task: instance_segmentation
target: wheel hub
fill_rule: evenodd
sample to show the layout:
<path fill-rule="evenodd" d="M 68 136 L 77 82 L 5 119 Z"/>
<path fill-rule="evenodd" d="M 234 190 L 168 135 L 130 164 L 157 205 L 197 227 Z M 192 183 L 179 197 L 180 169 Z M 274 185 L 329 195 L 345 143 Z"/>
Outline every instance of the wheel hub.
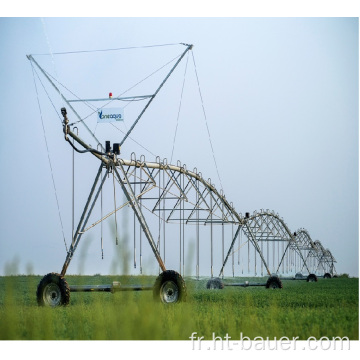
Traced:
<path fill-rule="evenodd" d="M 175 303 L 178 301 L 179 295 L 179 290 L 177 285 L 172 281 L 167 281 L 161 286 L 160 293 L 161 301 L 164 303 Z"/>
<path fill-rule="evenodd" d="M 61 293 L 60 289 L 58 285 L 54 283 L 49 283 L 51 284 L 46 285 L 44 289 L 43 296 L 44 303 L 50 306 L 54 307 L 59 305 L 61 301 Z"/>

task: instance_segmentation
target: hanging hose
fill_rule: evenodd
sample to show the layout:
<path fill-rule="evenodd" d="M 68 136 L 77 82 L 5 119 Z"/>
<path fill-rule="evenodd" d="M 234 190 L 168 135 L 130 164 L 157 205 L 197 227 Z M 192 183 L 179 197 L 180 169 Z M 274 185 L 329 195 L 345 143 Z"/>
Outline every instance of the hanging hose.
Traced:
<path fill-rule="evenodd" d="M 166 256 L 166 244 L 165 227 L 165 195 L 163 198 L 163 259 L 164 265 L 166 264 L 165 260 Z M 163 170 L 163 187 L 165 184 L 165 173 Z M 164 159 L 163 162 L 165 161 Z"/>
<path fill-rule="evenodd" d="M 263 261 L 261 261 L 261 276 L 263 276 Z M 261 252 L 263 255 L 263 240 L 261 243 Z"/>
<path fill-rule="evenodd" d="M 75 190 L 75 152 L 73 148 L 72 157 L 72 241 L 74 241 L 74 222 L 75 212 L 74 208 L 75 198 L 74 200 L 75 194 L 74 196 Z M 78 129 L 79 128 L 75 127 L 74 130 L 76 129 L 78 133 Z M 75 141 L 73 138 L 73 142 Z"/>
<path fill-rule="evenodd" d="M 134 263 L 134 269 L 136 269 L 136 215 L 134 211 L 133 214 L 133 219 L 134 237 L 134 241 L 133 246 L 134 244 L 134 250 L 133 254 L 134 258 L 133 257 Z M 133 191 L 135 195 L 136 193 L 136 184 L 137 176 L 136 169 L 137 169 L 135 165 L 134 174 L 134 189 Z M 133 153 L 130 155 L 133 155 L 134 154 L 134 159 L 136 162 L 136 155 Z"/>
<path fill-rule="evenodd" d="M 161 200 L 160 202 L 161 194 L 161 177 L 159 174 L 158 192 L 159 203 L 159 207 L 158 226 L 158 238 L 157 249 L 160 255 L 161 253 Z M 158 156 L 157 159 L 159 165 L 160 167 L 160 159 Z M 159 265 L 159 274 L 161 271 L 161 269 Z"/>
<path fill-rule="evenodd" d="M 116 196 L 115 177 L 115 173 L 114 169 L 112 169 L 113 177 L 113 186 L 114 198 L 115 214 L 114 212 L 115 222 L 115 229 L 116 241 L 116 245 L 118 245 L 118 239 L 117 224 L 116 207 Z M 114 164 L 113 167 L 115 166 Z"/>
<path fill-rule="evenodd" d="M 196 193 L 196 205 L 197 203 L 196 212 L 196 256 L 196 276 L 199 281 L 199 254 L 200 250 L 199 237 L 199 209 L 198 205 L 199 199 L 199 194 L 197 190 Z M 196 187 L 199 188 L 199 180 L 197 176 L 196 181 Z M 198 174 L 197 173 L 197 169 L 194 169 L 194 173 Z"/>
<path fill-rule="evenodd" d="M 140 273 L 141 275 L 143 270 L 142 265 L 142 231 L 141 224 L 139 224 L 140 230 L 139 232 L 140 238 L 139 237 L 140 242 L 140 246 L 139 244 L 140 250 L 139 248 L 140 256 Z M 140 162 L 143 164 L 145 161 L 145 156 L 144 158 L 142 154 L 142 156 L 140 156 Z M 140 195 L 142 191 L 141 186 L 141 181 L 139 181 L 139 193 Z M 139 206 L 141 209 L 142 205 L 142 197 L 140 197 L 139 200 Z"/>
<path fill-rule="evenodd" d="M 182 229 L 181 237 L 182 247 L 182 276 L 184 276 L 185 272 L 185 245 L 184 241 L 185 235 L 184 236 L 185 232 L 184 223 L 185 225 L 184 216 L 184 205 L 183 203 L 182 209 L 182 219 L 181 223 Z M 183 202 L 183 200 L 181 201 Z"/>
<path fill-rule="evenodd" d="M 284 240 L 282 243 L 282 253 L 284 253 Z M 282 263 L 282 273 L 284 273 L 284 260 Z"/>
<path fill-rule="evenodd" d="M 255 249 L 254 250 L 254 262 L 255 276 L 257 275 L 256 258 L 257 253 Z"/>
<path fill-rule="evenodd" d="M 212 195 L 210 198 L 210 202 L 211 220 L 211 225 L 210 223 L 211 231 L 211 278 L 213 278 L 213 221 L 212 223 L 213 217 L 212 218 L 213 214 L 212 199 Z M 208 182 L 211 184 L 211 181 Z"/>
<path fill-rule="evenodd" d="M 180 197 L 179 199 L 180 203 L 180 207 L 179 212 L 180 210 L 179 217 L 180 221 L 179 222 L 179 231 L 180 235 L 179 240 L 179 272 L 180 274 L 182 273 L 181 269 L 182 271 L 182 223 L 181 225 L 182 217 L 182 210 L 181 212 L 182 207 L 181 194 L 181 189 L 180 191 Z M 181 176 L 180 178 L 180 190 L 181 188 Z"/>
<path fill-rule="evenodd" d="M 243 253 L 241 255 L 241 273 L 243 274 L 244 272 L 244 268 Z M 240 245 L 242 242 L 242 231 L 240 231 L 239 236 L 240 234 L 239 239 L 239 243 Z M 239 244 L 239 246 L 239 255 L 238 260 L 240 265 L 240 250 L 241 248 Z"/>
<path fill-rule="evenodd" d="M 222 264 L 224 264 L 224 222 L 222 222 Z M 222 212 L 224 212 L 224 205 L 222 205 Z M 222 270 L 222 278 L 224 278 L 224 273 Z"/>
<path fill-rule="evenodd" d="M 276 241 L 272 241 L 272 254 L 273 268 L 272 272 L 274 273 L 276 272 L 275 268 L 276 269 L 275 261 L 276 249 Z M 271 268 L 270 266 L 269 268 Z"/>
<path fill-rule="evenodd" d="M 250 242 L 248 242 L 248 273 L 250 273 Z"/>
<path fill-rule="evenodd" d="M 69 142 L 73 149 L 79 153 L 86 153 L 91 152 L 89 153 L 97 154 L 103 156 L 108 156 L 109 154 L 93 149 L 89 149 L 81 150 L 77 149 L 75 145 L 66 137 L 65 140 Z"/>
<path fill-rule="evenodd" d="M 103 246 L 103 221 L 101 221 L 101 252 L 102 260 L 104 259 Z M 103 188 L 101 188 L 100 199 L 101 215 L 101 219 L 103 219 Z M 103 178 L 102 168 L 101 171 L 101 178 Z"/>

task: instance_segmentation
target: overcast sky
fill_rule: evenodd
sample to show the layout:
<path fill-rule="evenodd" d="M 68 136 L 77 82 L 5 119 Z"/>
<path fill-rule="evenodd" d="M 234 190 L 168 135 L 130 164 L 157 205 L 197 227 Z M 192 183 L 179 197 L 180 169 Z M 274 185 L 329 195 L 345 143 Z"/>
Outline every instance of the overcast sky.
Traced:
<path fill-rule="evenodd" d="M 302 227 L 307 229 L 313 240 L 318 240 L 335 255 L 337 272 L 358 276 L 358 119 L 358 18 L 80 18 L 0 18 L 1 70 L 0 90 L 2 110 L 0 153 L 1 172 L 0 239 L 0 275 L 12 268 L 21 273 L 45 274 L 52 271 L 60 271 L 66 255 L 58 214 L 31 66 L 26 54 L 134 47 L 161 44 L 191 43 L 212 143 L 221 180 L 216 172 L 198 91 L 192 54 L 187 57 L 131 135 L 143 148 L 129 139 L 123 146 L 122 155 L 127 159 L 134 150 L 138 158 L 143 153 L 150 162 L 156 155 L 170 159 L 186 62 L 188 63 L 173 161 L 181 160 L 190 169 L 196 167 L 220 189 L 220 180 L 227 198 L 242 213 L 263 209 L 274 210 L 282 216 L 292 231 Z M 110 91 L 117 95 L 129 83 L 138 81 L 182 52 L 185 48 L 179 44 L 165 47 L 148 48 L 114 53 L 42 56 L 35 57 L 66 86 L 85 97 L 106 97 Z M 64 141 L 59 118 L 37 83 L 67 244 L 71 235 L 71 149 Z M 97 170 L 98 162 L 86 159 L 89 155 L 77 155 L 77 172 L 76 183 L 79 199 L 75 206 L 78 214 Z M 101 262 L 98 232 L 94 232 L 89 253 L 97 261 L 82 263 L 76 260 L 69 269 L 69 273 L 106 273 L 112 262 Z M 60 97 L 53 95 L 54 107 L 59 110 L 62 104 Z M 112 131 L 109 137 L 113 140 L 122 137 L 120 132 Z M 111 242 L 104 250 L 110 255 L 114 248 Z"/>

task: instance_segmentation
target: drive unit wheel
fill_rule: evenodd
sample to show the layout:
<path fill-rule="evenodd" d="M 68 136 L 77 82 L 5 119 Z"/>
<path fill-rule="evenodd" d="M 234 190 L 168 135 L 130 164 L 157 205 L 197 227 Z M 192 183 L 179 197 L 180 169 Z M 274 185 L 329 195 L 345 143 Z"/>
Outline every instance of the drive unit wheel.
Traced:
<path fill-rule="evenodd" d="M 175 303 L 183 301 L 186 301 L 187 292 L 185 282 L 179 273 L 175 271 L 171 270 L 166 270 L 158 276 L 155 282 L 153 290 L 153 297 L 156 301 L 160 300 L 162 302 L 166 304 Z"/>
<path fill-rule="evenodd" d="M 49 273 L 43 277 L 38 286 L 36 294 L 37 298 L 37 302 L 39 306 L 47 306 L 54 307 L 64 305 L 68 305 L 70 300 L 70 289 L 64 277 L 59 274 L 55 273 Z"/>
<path fill-rule="evenodd" d="M 318 280 L 317 276 L 314 274 L 309 274 L 306 281 L 309 282 L 317 282 Z"/>
<path fill-rule="evenodd" d="M 208 289 L 224 289 L 224 285 L 221 279 L 217 278 L 212 278 L 207 282 L 206 287 Z"/>
<path fill-rule="evenodd" d="M 270 276 L 267 281 L 266 285 L 264 286 L 268 289 L 279 289 L 283 288 L 283 285 L 281 281 L 278 276 Z"/>

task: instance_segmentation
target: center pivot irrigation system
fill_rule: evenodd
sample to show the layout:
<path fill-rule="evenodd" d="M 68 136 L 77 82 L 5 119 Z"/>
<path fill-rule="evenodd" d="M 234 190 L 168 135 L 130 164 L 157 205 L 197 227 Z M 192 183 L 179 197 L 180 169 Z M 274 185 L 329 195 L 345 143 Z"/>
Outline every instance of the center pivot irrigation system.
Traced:
<path fill-rule="evenodd" d="M 116 97 L 88 99 L 68 99 L 56 79 L 40 66 L 31 54 L 26 56 L 32 64 L 33 73 L 46 79 L 65 104 L 61 109 L 61 119 L 65 139 L 77 153 L 93 155 L 99 162 L 99 166 L 75 231 L 62 268 L 61 273 L 48 273 L 40 282 L 37 289 L 37 300 L 39 305 L 55 306 L 69 304 L 70 292 L 87 291 L 103 291 L 108 292 L 138 290 L 152 290 L 154 299 L 167 303 L 174 303 L 186 300 L 186 288 L 184 280 L 185 266 L 185 231 L 192 225 L 191 235 L 195 240 L 196 279 L 200 279 L 200 259 L 201 247 L 207 247 L 208 251 L 211 278 L 207 283 L 207 289 L 221 289 L 225 286 L 266 286 L 266 288 L 282 288 L 282 280 L 290 279 L 297 280 L 317 281 L 317 274 L 326 277 L 332 277 L 336 272 L 334 264 L 336 261 L 329 250 L 324 248 L 319 241 L 313 241 L 307 231 L 302 228 L 293 233 L 279 215 L 267 210 L 242 215 L 235 210 L 233 204 L 227 200 L 222 190 L 218 191 L 210 179 L 206 180 L 196 168 L 192 172 L 178 161 L 176 165 L 168 164 L 166 159 L 162 160 L 158 157 L 152 162 L 146 161 L 143 155 L 138 160 L 133 152 L 129 161 L 120 157 L 120 149 L 159 92 L 182 60 L 192 49 L 193 45 L 181 44 L 186 48 L 175 60 L 170 70 L 152 94 L 121 97 Z M 136 239 L 145 237 L 158 263 L 160 272 L 153 286 L 121 285 L 118 281 L 108 285 L 68 285 L 64 277 L 84 233 L 111 216 L 115 216 L 115 225 L 117 212 L 125 207 L 129 207 L 133 210 L 134 232 L 134 245 Z M 100 142 L 72 105 L 77 102 L 90 103 L 102 101 L 105 105 L 99 109 L 106 109 L 107 104 L 116 101 L 147 101 L 121 141 L 111 145 L 110 141 Z M 114 197 L 114 209 L 89 226 L 89 220 L 96 204 L 102 197 L 102 193 L 106 180 L 112 181 Z M 235 277 L 235 262 L 241 267 L 241 273 L 270 276 L 265 283 L 223 283 L 225 266 L 231 258 L 231 273 Z M 165 266 L 167 254 L 173 252 L 176 246 L 179 250 L 179 271 L 169 270 Z M 96 142 L 96 149 L 89 145 L 79 135 L 76 124 L 82 124 Z M 214 276 L 214 254 L 221 255 L 221 265 L 218 275 Z M 125 201 L 122 205 L 116 204 L 116 190 L 119 186 L 124 194 Z M 140 273 L 142 273 L 142 254 L 140 248 Z M 134 249 L 134 267 L 138 261 Z M 118 241 L 117 226 L 115 230 L 116 242 Z M 199 238 L 205 238 L 205 242 L 201 242 Z M 169 247 L 166 241 L 172 241 Z"/>

